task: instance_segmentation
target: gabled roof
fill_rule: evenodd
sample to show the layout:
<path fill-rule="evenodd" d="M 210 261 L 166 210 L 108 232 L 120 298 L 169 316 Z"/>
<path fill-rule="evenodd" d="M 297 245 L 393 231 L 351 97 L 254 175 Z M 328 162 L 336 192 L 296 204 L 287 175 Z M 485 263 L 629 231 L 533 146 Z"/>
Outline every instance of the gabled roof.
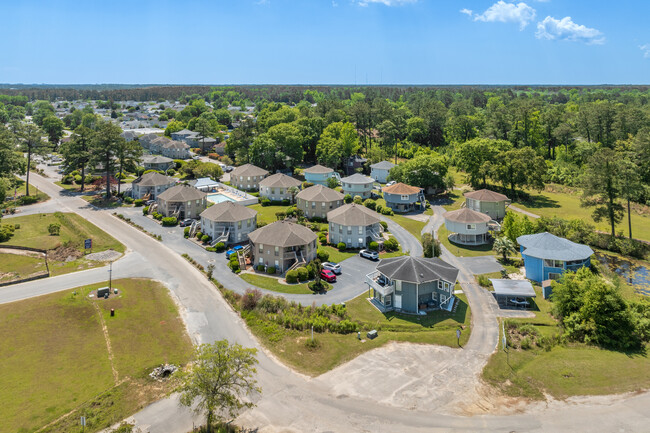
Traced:
<path fill-rule="evenodd" d="M 388 161 L 382 161 L 377 163 L 370 165 L 371 168 L 376 169 L 389 170 L 394 167 L 396 166 L 396 165 Z"/>
<path fill-rule="evenodd" d="M 267 245 L 283 247 L 300 246 L 305 245 L 316 240 L 316 234 L 306 227 L 302 225 L 283 220 L 284 221 L 278 221 L 260 228 L 249 234 L 249 238 L 253 243 Z"/>
<path fill-rule="evenodd" d="M 445 212 L 443 215 L 444 219 L 449 221 L 461 223 L 482 223 L 491 221 L 493 219 L 491 217 L 485 214 L 472 210 L 468 208 L 462 208 L 457 210 Z"/>
<path fill-rule="evenodd" d="M 231 172 L 230 176 L 265 176 L 269 174 L 268 171 L 254 165 L 250 164 L 244 164 L 244 165 L 237 167 Z"/>
<path fill-rule="evenodd" d="M 313 174 L 328 174 L 334 172 L 334 170 L 330 168 L 320 165 L 315 165 L 304 170 L 304 173 Z"/>
<path fill-rule="evenodd" d="M 517 242 L 524 248 L 523 254 L 532 257 L 543 259 L 548 259 L 565 261 L 584 260 L 591 256 L 594 252 L 589 246 L 581 244 L 575 243 L 567 239 L 558 237 L 547 232 L 529 235 L 524 235 L 517 238 Z"/>
<path fill-rule="evenodd" d="M 181 201 L 199 200 L 204 198 L 208 195 L 192 186 L 186 185 L 182 185 L 177 185 L 169 189 L 158 195 L 161 200 L 174 202 Z"/>
<path fill-rule="evenodd" d="M 140 186 L 155 186 L 168 185 L 176 182 L 176 179 L 161 174 L 157 172 L 150 172 L 145 174 L 144 174 L 137 179 L 132 182 L 132 184 L 136 184 Z"/>
<path fill-rule="evenodd" d="M 309 201 L 328 202 L 340 200 L 343 200 L 344 196 L 343 194 L 335 190 L 329 188 L 322 185 L 314 185 L 303 190 L 299 192 L 296 196 L 297 199 L 301 199 Z"/>
<path fill-rule="evenodd" d="M 410 256 L 400 256 L 395 258 L 382 259 L 377 266 L 377 270 L 390 279 L 410 282 L 420 284 L 440 280 L 455 283 L 459 272 L 459 270 L 446 262 L 438 258 L 425 258 Z"/>
<path fill-rule="evenodd" d="M 408 185 L 401 182 L 382 188 L 383 193 L 395 194 L 406 195 L 419 194 L 422 190 L 421 188 Z"/>
<path fill-rule="evenodd" d="M 491 202 L 498 202 L 510 200 L 507 196 L 487 189 L 482 189 L 475 191 L 469 192 L 464 194 L 464 197 L 480 201 Z"/>
<path fill-rule="evenodd" d="M 260 187 L 276 187 L 281 188 L 298 187 L 302 184 L 300 181 L 292 177 L 286 175 L 282 173 L 277 173 L 263 179 L 263 180 L 259 182 Z"/>
<path fill-rule="evenodd" d="M 376 212 L 361 205 L 351 203 L 342 206 L 327 213 L 327 218 L 329 222 L 347 226 L 369 226 L 380 222 L 380 215 Z"/>
<path fill-rule="evenodd" d="M 241 205 L 228 201 L 223 201 L 225 202 L 218 203 L 208 208 L 201 213 L 200 216 L 216 222 L 234 222 L 251 219 L 257 215 L 257 211 Z"/>
<path fill-rule="evenodd" d="M 163 148 L 168 149 L 185 149 L 190 148 L 188 147 L 190 146 L 183 142 L 177 141 L 170 141 L 164 144 L 163 143 Z"/>
<path fill-rule="evenodd" d="M 341 179 L 341 182 L 344 182 L 352 184 L 363 184 L 374 183 L 375 181 L 374 179 L 359 173 L 356 173 L 352 175 Z"/>
<path fill-rule="evenodd" d="M 143 158 L 143 163 L 148 164 L 156 164 L 169 163 L 173 162 L 173 159 L 162 156 L 156 155 L 145 155 Z"/>

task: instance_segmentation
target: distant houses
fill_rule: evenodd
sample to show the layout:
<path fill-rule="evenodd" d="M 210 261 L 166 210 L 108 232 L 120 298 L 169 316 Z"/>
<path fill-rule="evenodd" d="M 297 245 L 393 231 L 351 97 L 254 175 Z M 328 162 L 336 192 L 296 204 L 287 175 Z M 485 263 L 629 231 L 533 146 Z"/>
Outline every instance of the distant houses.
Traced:
<path fill-rule="evenodd" d="M 191 157 L 188 144 L 178 141 L 170 140 L 169 138 L 155 134 L 147 134 L 140 137 L 139 141 L 142 147 L 148 150 L 153 154 L 159 154 L 172 159 L 188 159 Z"/>
<path fill-rule="evenodd" d="M 426 201 L 422 188 L 410 186 L 403 183 L 397 183 L 393 185 L 385 187 L 382 190 L 384 198 L 386 202 L 386 206 L 390 208 L 395 212 L 402 213 L 413 211 L 419 208 L 424 209 Z"/>
<path fill-rule="evenodd" d="M 396 165 L 388 161 L 382 161 L 375 164 L 370 165 L 371 171 L 370 176 L 378 182 L 382 183 L 386 183 L 388 180 L 389 173 L 392 168 L 396 166 Z"/>
<path fill-rule="evenodd" d="M 524 262 L 526 278 L 541 283 L 546 280 L 558 279 L 566 270 L 575 271 L 580 268 L 591 266 L 590 257 L 595 253 L 589 246 L 572 242 L 567 239 L 561 238 L 545 231 L 544 233 L 519 236 L 517 239 Z"/>
<path fill-rule="evenodd" d="M 252 164 L 245 164 L 234 169 L 230 174 L 230 184 L 242 190 L 259 190 L 259 184 L 265 177 L 269 175 L 268 171 Z"/>
<path fill-rule="evenodd" d="M 176 185 L 177 181 L 174 178 L 163 175 L 157 172 L 150 172 L 141 176 L 132 182 L 132 197 L 135 199 L 148 199 L 155 200 L 159 194 Z"/>
<path fill-rule="evenodd" d="M 353 197 L 357 195 L 364 199 L 370 198 L 375 180 L 359 173 L 356 173 L 341 179 L 342 192 L 345 194 L 349 194 Z"/>
<path fill-rule="evenodd" d="M 486 189 L 483 189 L 463 194 L 466 199 L 465 206 L 469 209 L 488 215 L 495 220 L 502 220 L 505 216 L 506 208 L 510 203 L 510 199 L 505 195 Z"/>
<path fill-rule="evenodd" d="M 492 220 L 491 216 L 466 208 L 456 210 L 443 213 L 446 228 L 450 233 L 449 240 L 455 243 L 465 245 L 482 245 L 490 242 L 489 230 L 490 230 L 489 224 Z"/>
<path fill-rule="evenodd" d="M 305 181 L 311 183 L 315 185 L 319 185 L 328 186 L 327 181 L 330 178 L 335 178 L 340 181 L 340 175 L 332 169 L 321 165 L 314 165 L 314 166 L 307 168 L 303 170 Z"/>
<path fill-rule="evenodd" d="M 342 193 L 319 184 L 307 188 L 299 192 L 296 196 L 296 204 L 298 209 L 302 210 L 305 218 L 317 218 L 326 219 L 329 212 L 343 205 L 344 196 Z"/>
<path fill-rule="evenodd" d="M 145 170 L 154 170 L 165 171 L 175 166 L 173 159 L 166 157 L 158 155 L 146 155 L 142 157 L 142 162 Z"/>
<path fill-rule="evenodd" d="M 292 195 L 290 191 L 291 188 L 300 188 L 301 182 L 294 178 L 281 173 L 277 173 L 266 177 L 259 182 L 259 193 L 260 197 L 265 197 L 272 201 L 292 200 Z"/>

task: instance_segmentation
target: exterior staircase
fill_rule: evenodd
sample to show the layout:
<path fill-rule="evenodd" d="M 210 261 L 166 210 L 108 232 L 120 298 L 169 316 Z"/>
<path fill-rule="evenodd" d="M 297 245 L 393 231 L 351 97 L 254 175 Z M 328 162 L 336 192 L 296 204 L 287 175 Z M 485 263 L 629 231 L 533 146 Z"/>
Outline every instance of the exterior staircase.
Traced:
<path fill-rule="evenodd" d="M 189 234 L 189 238 L 193 238 L 197 231 L 200 227 L 201 224 L 200 221 L 195 221 L 191 224 Z"/>
<path fill-rule="evenodd" d="M 217 243 L 222 242 L 227 242 L 229 238 L 229 230 L 223 232 L 214 239 L 210 244 L 213 248 Z"/>
<path fill-rule="evenodd" d="M 148 209 L 148 214 L 152 214 L 156 212 L 159 204 L 155 203 L 151 205 L 150 205 Z"/>
<path fill-rule="evenodd" d="M 241 271 L 246 269 L 246 255 L 249 253 L 250 249 L 250 244 L 245 246 L 242 250 L 238 250 L 237 253 L 238 260 L 240 267 Z"/>
<path fill-rule="evenodd" d="M 295 269 L 306 264 L 306 262 L 302 253 L 302 251 L 300 251 L 300 256 L 299 258 L 295 251 L 294 250 L 294 255 L 296 260 L 290 267 L 287 271 L 287 272 Z"/>

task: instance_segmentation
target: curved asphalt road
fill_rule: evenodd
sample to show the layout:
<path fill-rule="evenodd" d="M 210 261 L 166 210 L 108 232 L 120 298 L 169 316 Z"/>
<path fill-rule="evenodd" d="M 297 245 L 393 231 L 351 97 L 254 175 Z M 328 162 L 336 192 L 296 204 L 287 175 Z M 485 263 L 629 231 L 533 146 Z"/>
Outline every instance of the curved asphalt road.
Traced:
<path fill-rule="evenodd" d="M 356 432 L 515 431 L 545 432 L 550 431 L 636 432 L 646 430 L 650 419 L 650 392 L 627 398 L 608 397 L 600 404 L 571 405 L 561 404 L 529 414 L 510 416 L 487 416 L 466 417 L 413 411 L 380 405 L 368 400 L 329 396 L 327 388 L 318 382 L 294 373 L 278 362 L 262 348 L 214 287 L 192 266 L 171 249 L 103 211 L 95 210 L 80 198 L 60 196 L 59 188 L 35 174 L 32 181 L 40 189 L 49 194 L 59 210 L 78 213 L 124 243 L 130 252 L 123 260 L 128 269 L 131 260 L 142 264 L 142 276 L 153 276 L 166 284 L 181 306 L 181 313 L 187 325 L 189 333 L 196 342 L 208 342 L 223 338 L 260 350 L 259 357 L 258 379 L 264 393 L 256 401 L 257 407 L 243 415 L 239 420 L 246 426 L 273 432 L 318 432 L 337 431 Z M 184 433 L 191 429 L 194 415 L 178 407 L 177 399 L 173 396 L 156 403 L 133 416 L 139 427 L 149 432 Z M 489 306 L 484 312 L 480 292 L 475 291 L 465 272 L 461 271 L 461 280 L 474 312 L 472 336 L 469 345 L 486 351 L 494 347 L 496 336 L 493 331 L 495 317 Z M 27 283 L 23 287 L 26 296 L 36 287 Z M 100 276 L 101 270 L 88 271 L 87 275 Z M 4 298 L 7 288 L 0 288 L 0 300 Z M 38 281 L 42 286 L 55 279 Z M 444 259 L 454 263 L 453 258 L 443 254 Z"/>

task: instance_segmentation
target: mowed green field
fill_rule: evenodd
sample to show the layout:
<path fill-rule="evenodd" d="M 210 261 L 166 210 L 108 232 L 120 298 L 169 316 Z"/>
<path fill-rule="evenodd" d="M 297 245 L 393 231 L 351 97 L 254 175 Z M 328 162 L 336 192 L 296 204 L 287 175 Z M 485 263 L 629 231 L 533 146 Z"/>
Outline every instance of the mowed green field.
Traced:
<path fill-rule="evenodd" d="M 152 368 L 164 362 L 184 364 L 191 358 L 192 345 L 175 305 L 164 287 L 157 282 L 141 279 L 125 279 L 112 282 L 121 291 L 107 300 L 88 298 L 89 289 L 105 286 L 104 283 L 7 304 L 0 305 L 0 380 L 0 399 L 3 413 L 0 432 L 33 432 L 74 410 L 69 416 L 50 427 L 48 431 L 78 431 L 79 415 L 86 415 L 89 424 L 85 431 L 96 431 L 122 419 L 153 400 L 148 387 L 158 384 L 147 377 Z M 113 355 L 111 360 L 101 323 L 100 312 L 104 317 Z M 117 373 L 120 385 L 116 388 L 113 367 Z M 116 309 L 116 317 L 110 317 L 110 308 Z M 103 404 L 92 404 L 99 399 Z"/>
<path fill-rule="evenodd" d="M 38 274 L 44 273 L 46 269 L 45 257 L 40 257 L 8 253 L 0 253 L 0 283 L 26 278 Z"/>
<path fill-rule="evenodd" d="M 125 251 L 125 246 L 93 224 L 74 213 L 57 213 L 51 214 L 36 214 L 16 217 L 4 220 L 3 223 L 20 224 L 20 229 L 15 230 L 14 236 L 6 242 L 0 244 L 15 245 L 50 250 L 69 242 L 75 247 L 83 249 L 83 240 L 89 238 L 93 239 L 93 253 L 110 249 L 121 252 Z M 61 224 L 59 236 L 53 236 L 49 234 L 48 227 L 52 222 Z"/>

